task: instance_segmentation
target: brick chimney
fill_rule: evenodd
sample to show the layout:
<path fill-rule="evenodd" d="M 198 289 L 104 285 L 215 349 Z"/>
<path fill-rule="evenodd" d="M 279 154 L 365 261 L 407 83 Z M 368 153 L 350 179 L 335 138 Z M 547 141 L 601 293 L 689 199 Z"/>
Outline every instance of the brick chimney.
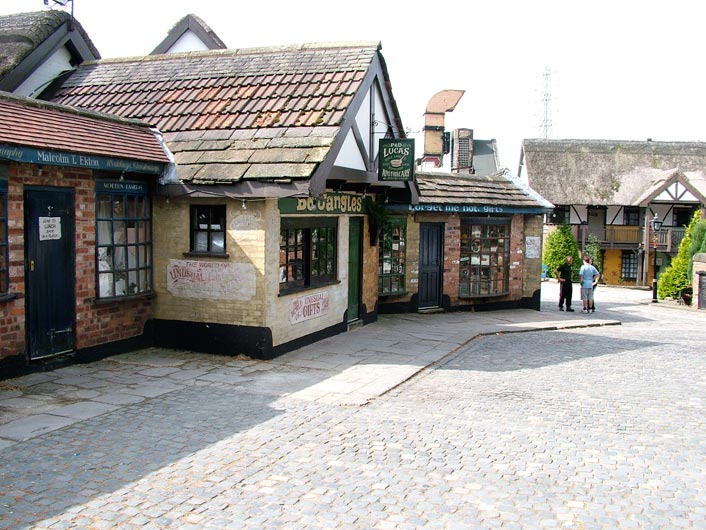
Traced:
<path fill-rule="evenodd" d="M 461 98 L 466 91 L 461 90 L 444 90 L 434 95 L 428 102 L 424 116 L 425 117 L 424 134 L 424 154 L 422 160 L 422 164 L 432 165 L 437 168 L 441 167 L 443 163 L 443 155 L 448 153 L 448 149 L 444 142 L 445 130 L 445 113 L 453 111 Z"/>

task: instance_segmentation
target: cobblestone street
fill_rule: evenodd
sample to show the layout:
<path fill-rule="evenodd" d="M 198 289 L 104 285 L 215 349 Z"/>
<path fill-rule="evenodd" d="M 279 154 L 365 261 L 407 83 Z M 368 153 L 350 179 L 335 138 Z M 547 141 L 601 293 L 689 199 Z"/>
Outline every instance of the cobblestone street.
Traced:
<path fill-rule="evenodd" d="M 380 392 L 373 400 L 345 402 L 305 391 L 326 384 L 321 366 L 305 365 L 294 352 L 272 362 L 168 352 L 153 354 L 150 366 L 134 364 L 135 356 L 61 369 L 63 384 L 46 372 L 0 382 L 0 480 L 0 528 L 239 528 L 336 529 L 497 528 L 647 529 L 706 528 L 706 354 L 702 343 L 706 313 L 665 303 L 649 304 L 650 292 L 599 287 L 596 315 L 560 314 L 556 308 L 556 285 L 544 284 L 542 317 L 588 325 L 597 318 L 618 320 L 620 324 L 483 335 L 448 348 L 449 353 Z M 30 435 L 20 409 L 29 398 L 50 427 Z M 461 326 L 482 316 L 467 313 L 429 316 Z M 103 394 L 103 401 L 90 401 L 107 384 L 124 384 L 125 390 Z M 348 333 L 360 342 L 377 327 L 367 326 Z M 58 413 L 55 400 L 68 387 L 75 389 Z M 376 371 L 375 356 L 365 366 Z M 395 370 L 414 363 L 398 361 Z M 387 356 L 377 372 L 391 364 Z"/>

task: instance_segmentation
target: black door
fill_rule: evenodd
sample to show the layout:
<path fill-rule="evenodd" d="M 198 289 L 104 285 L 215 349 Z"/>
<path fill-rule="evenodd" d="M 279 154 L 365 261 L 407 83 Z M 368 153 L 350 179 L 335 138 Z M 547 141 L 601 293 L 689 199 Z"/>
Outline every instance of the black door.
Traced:
<path fill-rule="evenodd" d="M 443 223 L 422 223 L 420 237 L 419 304 L 419 308 L 435 308 L 441 306 L 442 281 L 443 283 L 442 271 Z"/>
<path fill-rule="evenodd" d="M 348 291 L 348 323 L 360 319 L 361 287 L 362 257 L 362 218 L 350 218 L 349 223 L 349 249 L 348 272 L 349 276 Z"/>
<path fill-rule="evenodd" d="M 74 248 L 74 191 L 61 188 L 37 188 L 25 190 L 25 257 L 27 341 L 29 356 L 32 360 L 73 351 L 76 343 L 75 330 L 75 271 Z"/>

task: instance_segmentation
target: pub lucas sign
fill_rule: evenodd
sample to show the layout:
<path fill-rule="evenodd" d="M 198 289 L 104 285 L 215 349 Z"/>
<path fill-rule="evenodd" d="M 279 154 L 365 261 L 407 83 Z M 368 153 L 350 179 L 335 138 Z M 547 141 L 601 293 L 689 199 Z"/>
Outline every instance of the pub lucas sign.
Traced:
<path fill-rule="evenodd" d="M 378 176 L 380 181 L 412 181 L 414 178 L 414 139 L 401 139 L 383 138 L 379 140 L 379 167 Z"/>

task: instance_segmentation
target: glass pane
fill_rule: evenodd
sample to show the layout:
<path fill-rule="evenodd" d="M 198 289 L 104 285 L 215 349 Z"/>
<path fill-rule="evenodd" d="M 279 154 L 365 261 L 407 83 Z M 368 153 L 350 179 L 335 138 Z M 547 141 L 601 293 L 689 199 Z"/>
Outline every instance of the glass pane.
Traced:
<path fill-rule="evenodd" d="M 114 296 L 113 275 L 112 273 L 99 273 L 99 287 L 98 285 L 99 292 L 99 297 L 105 297 Z"/>
<path fill-rule="evenodd" d="M 225 253 L 225 245 L 224 232 L 213 232 L 212 235 L 212 246 L 211 251 L 217 253 Z"/>
<path fill-rule="evenodd" d="M 137 211 L 137 196 L 129 196 L 126 198 L 127 202 L 127 217 L 133 219 L 134 219 L 138 216 Z"/>
<path fill-rule="evenodd" d="M 112 223 L 109 221 L 99 221 L 97 224 L 97 245 L 108 245 L 112 244 L 112 232 L 111 227 Z"/>
<path fill-rule="evenodd" d="M 124 196 L 120 195 L 114 195 L 113 198 L 113 218 L 124 218 L 126 213 L 125 206 Z"/>
<path fill-rule="evenodd" d="M 110 195 L 98 195 L 97 200 L 97 207 L 96 218 L 111 219 L 111 205 L 112 203 Z"/>
<path fill-rule="evenodd" d="M 7 237 L 6 224 L 4 221 L 0 221 L 0 244 L 5 244 L 7 241 Z"/>
<path fill-rule="evenodd" d="M 208 252 L 208 236 L 207 232 L 196 232 L 194 235 L 194 252 Z"/>

